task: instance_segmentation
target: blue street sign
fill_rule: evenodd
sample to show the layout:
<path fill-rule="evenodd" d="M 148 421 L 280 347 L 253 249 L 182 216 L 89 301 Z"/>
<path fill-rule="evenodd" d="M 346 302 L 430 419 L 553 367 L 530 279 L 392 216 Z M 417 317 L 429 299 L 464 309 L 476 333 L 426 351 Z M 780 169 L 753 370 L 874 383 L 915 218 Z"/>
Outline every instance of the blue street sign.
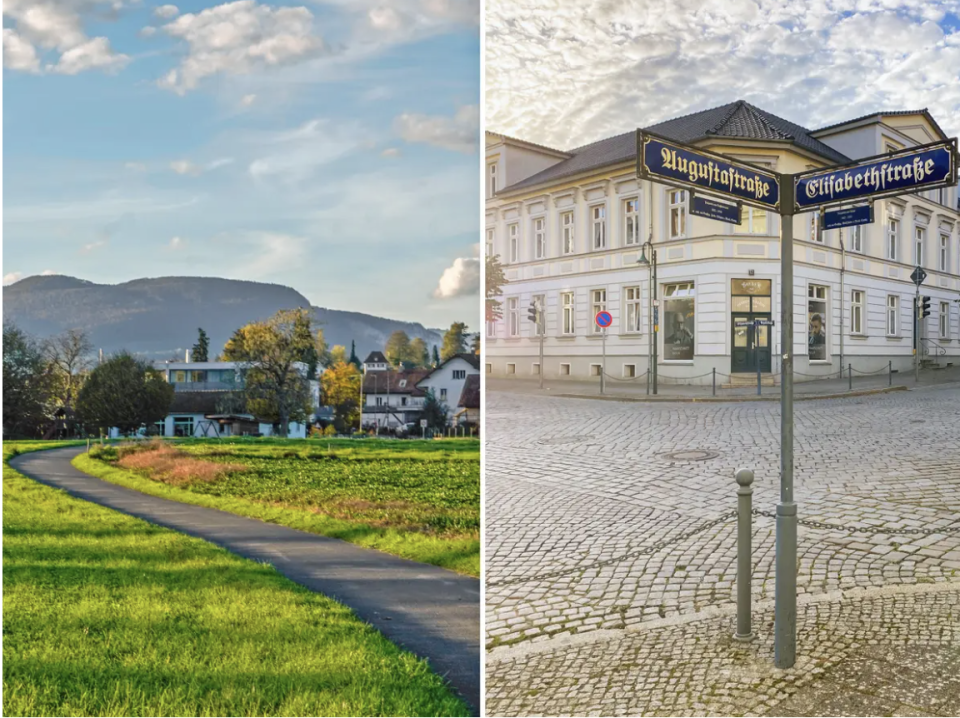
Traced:
<path fill-rule="evenodd" d="M 810 208 L 823 205 L 834 204 L 840 201 L 907 193 L 955 184 L 957 180 L 956 138 L 948 141 L 936 143 L 895 153 L 840 169 L 813 171 L 796 175 L 795 180 L 796 209 Z"/>
<path fill-rule="evenodd" d="M 596 323 L 599 327 L 604 328 L 609 327 L 612 323 L 612 316 L 610 312 L 605 311 L 601 311 L 596 315 L 595 319 Z"/>
<path fill-rule="evenodd" d="M 872 205 L 861 205 L 861 206 L 839 209 L 824 210 L 822 225 L 825 230 L 872 223 L 874 220 L 873 209 Z"/>
<path fill-rule="evenodd" d="M 736 198 L 746 203 L 768 209 L 778 210 L 779 205 L 779 193 L 778 174 L 745 163 L 735 162 L 721 155 L 653 136 L 638 130 L 638 178 L 706 190 L 713 193 Z"/>
<path fill-rule="evenodd" d="M 739 206 L 707 198 L 699 195 L 691 194 L 689 210 L 691 215 L 700 216 L 737 225 L 741 223 L 741 212 Z"/>

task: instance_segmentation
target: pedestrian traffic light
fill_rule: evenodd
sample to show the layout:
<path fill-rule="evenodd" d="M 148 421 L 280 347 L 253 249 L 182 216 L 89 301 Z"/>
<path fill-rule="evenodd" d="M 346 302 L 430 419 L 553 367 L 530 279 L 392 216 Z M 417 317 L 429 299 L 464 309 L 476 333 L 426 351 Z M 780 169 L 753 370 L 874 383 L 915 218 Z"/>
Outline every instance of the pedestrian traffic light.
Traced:
<path fill-rule="evenodd" d="M 531 302 L 528 311 L 528 317 L 530 321 L 536 324 L 538 321 L 538 310 L 536 302 Z"/>
<path fill-rule="evenodd" d="M 930 316 L 931 312 L 930 305 L 932 299 L 928 296 L 924 296 L 920 299 L 922 299 L 921 309 L 922 309 L 921 317 L 926 317 Z"/>

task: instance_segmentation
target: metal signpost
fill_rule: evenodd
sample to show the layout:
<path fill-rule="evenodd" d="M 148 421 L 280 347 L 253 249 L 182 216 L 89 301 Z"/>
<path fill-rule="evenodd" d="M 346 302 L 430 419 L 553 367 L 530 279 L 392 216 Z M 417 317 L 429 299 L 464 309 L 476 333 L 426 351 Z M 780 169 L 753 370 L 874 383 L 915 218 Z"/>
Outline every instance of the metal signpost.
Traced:
<path fill-rule="evenodd" d="M 598 327 L 600 327 L 602 336 L 602 361 L 600 379 L 600 393 L 604 394 L 605 368 L 606 352 L 605 354 L 606 334 L 607 328 L 611 326 L 613 320 L 610 312 L 606 311 L 601 311 L 596 314 L 595 321 Z"/>
<path fill-rule="evenodd" d="M 422 432 L 422 438 L 425 439 L 425 432 L 428 423 L 426 419 L 421 419 L 420 421 L 420 425 Z"/>
<path fill-rule="evenodd" d="M 794 283 L 793 260 L 794 249 L 793 218 L 798 213 L 831 209 L 844 202 L 866 202 L 881 197 L 914 193 L 957 184 L 957 138 L 796 175 L 779 173 L 640 130 L 637 134 L 637 179 L 708 194 L 770 211 L 780 216 L 781 292 L 781 446 L 780 499 L 776 513 L 775 650 L 775 666 L 784 669 L 794 667 L 796 652 L 797 505 L 793 494 L 793 413 Z M 855 207 L 830 215 L 837 227 L 862 223 L 862 209 Z M 727 210 L 697 204 L 699 209 L 717 213 L 716 220 Z"/>
<path fill-rule="evenodd" d="M 919 290 L 921 285 L 927 277 L 926 271 L 920 266 L 916 266 L 910 277 L 915 284 L 916 290 L 913 310 L 913 321 L 914 344 L 915 381 L 919 382 L 920 359 L 921 351 L 920 331 L 921 313 L 920 295 Z"/>

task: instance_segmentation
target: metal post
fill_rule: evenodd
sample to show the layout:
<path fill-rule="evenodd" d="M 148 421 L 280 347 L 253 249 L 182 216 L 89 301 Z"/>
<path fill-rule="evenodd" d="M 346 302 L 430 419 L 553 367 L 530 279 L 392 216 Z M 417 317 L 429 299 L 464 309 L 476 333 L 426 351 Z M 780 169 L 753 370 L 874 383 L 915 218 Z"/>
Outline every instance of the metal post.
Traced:
<path fill-rule="evenodd" d="M 781 344 L 782 349 L 780 502 L 777 507 L 776 543 L 775 618 L 775 666 L 782 669 L 792 668 L 795 664 L 797 603 L 796 586 L 797 528 L 797 508 L 793 494 L 793 450 L 794 446 L 793 389 L 793 364 L 794 332 L 793 321 L 794 285 L 793 256 L 794 252 L 793 223 L 795 198 L 794 177 L 791 173 L 780 176 L 781 206 Z"/>
<path fill-rule="evenodd" d="M 751 623 L 752 536 L 752 483 L 754 479 L 754 472 L 748 469 L 739 469 L 735 476 L 738 486 L 738 528 L 737 601 L 737 631 L 733 638 L 738 641 L 750 641 L 754 639 Z"/>
<path fill-rule="evenodd" d="M 659 307 L 654 306 L 654 320 L 653 335 L 652 339 L 653 343 L 653 364 L 652 368 L 653 394 L 657 396 L 658 390 L 658 366 L 658 343 L 659 323 L 660 319 L 659 314 Z M 651 249 L 653 273 L 653 297 L 655 304 L 658 298 L 657 275 L 657 253 L 655 249 Z"/>
<path fill-rule="evenodd" d="M 601 327 L 602 337 L 602 360 L 600 382 L 600 391 L 601 395 L 604 394 L 605 370 L 606 355 L 605 351 L 606 339 L 606 327 Z"/>
<path fill-rule="evenodd" d="M 888 386 L 892 386 L 892 360 L 891 360 L 889 361 L 888 362 Z"/>
<path fill-rule="evenodd" d="M 716 394 L 716 371 L 715 366 L 712 370 L 712 394 L 715 398 Z"/>
<path fill-rule="evenodd" d="M 852 391 L 852 364 L 849 364 L 848 366 L 849 386 L 849 390 Z"/>
<path fill-rule="evenodd" d="M 757 373 L 757 395 L 761 396 L 761 367 L 759 353 L 758 349 L 759 345 L 758 341 L 759 325 L 755 320 L 753 328 L 753 340 Z"/>
<path fill-rule="evenodd" d="M 840 289 L 840 358 L 841 376 L 843 367 L 844 353 L 844 332 L 845 326 L 844 317 L 845 295 L 845 246 L 843 240 L 843 228 L 839 228 L 839 241 L 841 249 Z M 842 208 L 842 202 L 838 207 Z"/>
<path fill-rule="evenodd" d="M 921 350 L 920 331 L 920 303 L 919 284 L 917 285 L 916 296 L 914 306 L 914 323 L 915 363 L 915 381 L 919 383 L 920 367 L 920 354 Z"/>
<path fill-rule="evenodd" d="M 544 314 L 545 308 L 542 304 L 538 302 L 538 318 L 539 340 L 539 388 L 543 390 L 544 362 L 544 349 L 545 327 L 545 321 Z"/>

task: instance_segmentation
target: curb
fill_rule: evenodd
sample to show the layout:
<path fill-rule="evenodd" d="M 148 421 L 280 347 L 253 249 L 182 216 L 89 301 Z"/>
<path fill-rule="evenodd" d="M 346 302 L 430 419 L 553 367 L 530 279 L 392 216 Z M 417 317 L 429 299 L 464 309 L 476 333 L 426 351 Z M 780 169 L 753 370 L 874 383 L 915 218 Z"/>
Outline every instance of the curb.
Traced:
<path fill-rule="evenodd" d="M 660 396 L 656 397 L 632 397 L 620 395 L 591 395 L 560 393 L 538 394 L 538 395 L 562 398 L 587 399 L 605 401 L 613 401 L 637 403 L 718 403 L 731 402 L 735 403 L 750 402 L 780 402 L 781 398 L 777 395 L 761 396 L 699 397 Z M 911 390 L 906 386 L 896 386 L 877 389 L 869 389 L 827 394 L 794 394 L 793 401 L 851 398 Z"/>

